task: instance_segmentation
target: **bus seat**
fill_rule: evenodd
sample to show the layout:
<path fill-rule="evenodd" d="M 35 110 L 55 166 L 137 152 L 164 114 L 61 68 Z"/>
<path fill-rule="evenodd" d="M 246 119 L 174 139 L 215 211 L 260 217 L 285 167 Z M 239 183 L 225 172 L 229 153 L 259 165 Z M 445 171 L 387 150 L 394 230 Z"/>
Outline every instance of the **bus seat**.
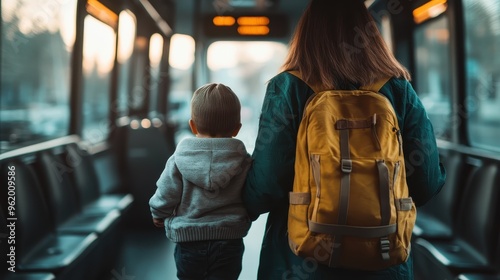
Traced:
<path fill-rule="evenodd" d="M 12 159 L 3 163 L 1 176 L 7 176 L 9 167 L 15 167 L 16 189 L 16 201 L 21 203 L 17 203 L 15 208 L 16 226 L 16 269 L 21 272 L 50 272 L 63 279 L 87 279 L 90 274 L 86 268 L 92 261 L 92 255 L 97 237 L 96 233 L 80 234 L 64 234 L 56 232 L 43 196 L 40 185 L 31 167 L 18 159 Z M 2 203 L 8 200 L 5 196 L 7 192 L 1 192 Z M 1 217 L 2 221 L 6 221 L 6 217 Z M 7 209 L 3 204 L 2 209 Z M 8 216 L 8 212 L 2 214 Z"/>
<path fill-rule="evenodd" d="M 171 154 L 165 135 L 164 127 L 156 127 L 152 126 L 148 128 L 134 128 L 129 125 L 117 127 L 117 132 L 114 136 L 114 146 L 118 147 L 117 154 L 121 156 L 118 160 L 120 164 L 120 171 L 127 184 L 127 188 L 134 198 L 134 203 L 133 208 L 127 218 L 129 218 L 128 224 L 132 226 L 151 226 L 151 215 L 149 207 L 149 200 L 156 190 L 156 182 L 164 169 L 166 161 Z"/>
<path fill-rule="evenodd" d="M 119 193 L 113 194 L 102 194 L 100 188 L 100 184 L 91 155 L 81 148 L 76 144 L 71 144 L 66 147 L 66 153 L 67 157 L 75 159 L 74 168 L 72 174 L 79 198 L 79 202 L 84 212 L 107 212 L 116 209 L 123 213 L 129 209 L 133 201 L 133 196 L 130 194 L 123 194 Z"/>
<path fill-rule="evenodd" d="M 498 236 L 497 237 L 496 250 L 494 256 L 493 266 L 496 270 L 494 274 L 467 273 L 459 275 L 458 280 L 500 280 L 500 229 L 497 228 L 500 227 L 500 224 L 496 223 Z M 500 221 L 500 207 L 498 207 L 496 211 L 497 219 L 496 217 L 495 221 Z M 496 185 L 498 189 L 500 182 L 500 176 L 498 176 L 497 183 Z"/>
<path fill-rule="evenodd" d="M 10 245 L 17 245 L 8 241 L 12 240 L 7 238 L 11 236 L 11 229 L 7 227 L 7 218 L 4 214 L 3 207 L 0 207 L 0 262 L 7 265 L 0 272 L 0 279 L 9 280 L 52 280 L 56 277 L 51 273 L 40 273 L 34 272 L 30 273 L 26 272 L 21 272 L 14 268 L 14 272 L 8 270 L 7 268 L 11 266 L 7 261 L 10 261 L 11 257 L 6 255 L 11 254 L 10 249 Z M 16 256 L 14 256 L 14 261 L 17 261 Z M 16 251 L 13 252 L 16 253 Z"/>
<path fill-rule="evenodd" d="M 496 244 L 498 233 L 498 228 L 495 223 L 496 207 L 499 201 L 497 184 L 498 180 L 498 165 L 493 163 L 487 163 L 474 170 L 467 182 L 463 197 L 460 201 L 453 240 L 427 240 L 423 238 L 416 238 L 414 247 L 416 270 L 419 274 L 424 270 L 431 274 L 426 277 L 440 279 L 452 279 L 462 272 L 478 272 L 493 273 L 493 255 L 496 248 L 490 244 Z"/>
<path fill-rule="evenodd" d="M 22 272 L 15 268 L 14 272 L 10 271 L 7 268 L 11 266 L 7 262 L 11 258 L 6 254 L 10 254 L 10 246 L 14 244 L 9 244 L 7 237 L 10 235 L 10 229 L 7 228 L 7 221 L 3 211 L 2 210 L 3 207 L 0 207 L 0 262 L 8 265 L 3 267 L 2 271 L 0 271 L 0 279 L 7 280 L 51 280 L 55 279 L 54 273 L 46 272 Z"/>
<path fill-rule="evenodd" d="M 441 157 L 447 173 L 446 183 L 438 194 L 425 205 L 418 208 L 417 218 L 413 233 L 414 237 L 421 237 L 433 239 L 447 239 L 452 237 L 453 233 L 453 223 L 456 211 L 456 203 L 463 179 L 464 169 L 462 157 L 459 153 L 453 153 L 447 150 L 448 153 Z"/>
<path fill-rule="evenodd" d="M 54 218 L 56 229 L 61 232 L 80 233 L 85 233 L 94 232 L 101 234 L 116 225 L 120 216 L 119 211 L 113 210 L 106 213 L 84 213 L 79 206 L 76 191 L 68 174 L 74 170 L 69 167 L 57 157 L 50 150 L 45 150 L 38 153 L 35 165 L 36 169 L 39 173 L 50 211 Z"/>

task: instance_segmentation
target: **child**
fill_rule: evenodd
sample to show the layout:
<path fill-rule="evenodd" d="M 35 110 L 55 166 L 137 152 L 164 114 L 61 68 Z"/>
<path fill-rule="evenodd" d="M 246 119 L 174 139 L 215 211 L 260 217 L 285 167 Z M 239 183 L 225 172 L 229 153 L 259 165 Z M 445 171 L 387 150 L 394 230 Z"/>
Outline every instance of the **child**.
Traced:
<path fill-rule="evenodd" d="M 241 106 L 237 97 L 230 88 L 222 84 L 208 84 L 196 90 L 191 101 L 191 117 L 189 124 L 196 138 L 187 138 L 179 143 L 174 154 L 168 159 L 165 168 L 158 181 L 156 193 L 152 196 L 149 203 L 153 218 L 153 222 L 156 227 L 165 227 L 167 237 L 177 244 L 174 253 L 177 269 L 177 278 L 182 279 L 237 279 L 241 271 L 241 262 L 244 249 L 243 238 L 249 230 L 250 222 L 241 199 L 241 193 L 251 161 L 243 143 L 233 137 L 237 135 L 241 126 L 240 119 Z"/>

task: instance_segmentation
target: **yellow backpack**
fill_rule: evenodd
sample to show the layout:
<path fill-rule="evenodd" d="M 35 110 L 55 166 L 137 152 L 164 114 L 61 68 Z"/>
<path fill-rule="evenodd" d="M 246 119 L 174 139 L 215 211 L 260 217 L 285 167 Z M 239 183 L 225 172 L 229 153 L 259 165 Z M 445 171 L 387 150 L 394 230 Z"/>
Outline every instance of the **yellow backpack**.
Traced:
<path fill-rule="evenodd" d="M 416 209 L 407 187 L 401 135 L 395 112 L 389 100 L 378 92 L 388 79 L 374 85 L 356 90 L 336 90 L 316 91 L 307 102 L 303 117 L 298 130 L 293 191 L 289 194 L 290 204 L 288 218 L 288 237 L 290 247 L 295 254 L 316 262 L 330 266 L 361 270 L 378 270 L 405 262 L 409 258 L 411 233 L 416 219 Z M 300 73 L 292 71 L 290 73 L 300 78 Z"/>

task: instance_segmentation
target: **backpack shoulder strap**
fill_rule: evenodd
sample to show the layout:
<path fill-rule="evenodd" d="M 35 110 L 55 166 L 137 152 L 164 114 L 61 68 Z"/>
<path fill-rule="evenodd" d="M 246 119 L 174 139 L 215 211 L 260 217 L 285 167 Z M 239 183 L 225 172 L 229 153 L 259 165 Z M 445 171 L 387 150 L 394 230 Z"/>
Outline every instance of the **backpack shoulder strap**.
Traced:
<path fill-rule="evenodd" d="M 382 87 L 391 79 L 391 77 L 387 77 L 380 80 L 373 84 L 360 87 L 361 90 L 366 90 L 375 92 L 379 92 Z"/>
<path fill-rule="evenodd" d="M 319 86 L 312 86 L 312 85 L 308 83 L 303 80 L 301 75 L 299 71 L 293 70 L 291 71 L 289 71 L 287 72 L 295 76 L 306 83 L 312 90 L 316 93 L 320 92 L 324 90 L 325 89 Z"/>

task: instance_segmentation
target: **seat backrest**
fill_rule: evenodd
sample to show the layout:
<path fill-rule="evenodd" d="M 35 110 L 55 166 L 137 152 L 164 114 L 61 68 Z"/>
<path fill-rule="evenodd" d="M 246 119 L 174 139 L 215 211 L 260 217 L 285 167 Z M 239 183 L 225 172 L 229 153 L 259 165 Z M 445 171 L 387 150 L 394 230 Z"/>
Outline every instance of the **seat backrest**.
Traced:
<path fill-rule="evenodd" d="M 492 267 L 496 268 L 496 273 L 500 275 L 500 229 L 500 225 L 497 225 L 496 231 L 495 231 L 497 234 L 496 242 L 494 246 L 494 248 L 496 248 L 493 254 L 493 256 Z M 498 210 L 497 208 L 497 216 L 496 221 L 500 220 L 500 206 Z"/>
<path fill-rule="evenodd" d="M 10 233 L 10 229 L 7 228 L 7 221 L 5 216 L 3 212 L 4 205 L 2 204 L 0 208 L 0 262 L 4 264 L 5 264 L 7 260 L 8 248 L 11 247 L 7 245 L 7 239 Z M 1 277 L 4 273 L 5 272 L 1 271 L 0 275 Z M 6 201 L 2 199 L 2 202 Z"/>
<path fill-rule="evenodd" d="M 154 127 L 134 129 L 130 127 L 126 127 L 126 141 L 125 150 L 118 152 L 122 153 L 119 164 L 121 165 L 120 172 L 125 184 L 126 191 L 133 195 L 134 201 L 133 209 L 130 213 L 131 223 L 137 226 L 147 226 L 146 221 L 144 218 L 150 216 L 150 212 L 148 202 L 152 195 L 156 189 L 156 182 L 161 174 L 170 155 L 166 139 L 161 129 Z M 115 141 L 122 141 L 120 138 Z"/>
<path fill-rule="evenodd" d="M 486 257 L 490 258 L 495 249 L 492 244 L 496 243 L 497 233 L 495 235 L 495 228 L 497 228 L 496 213 L 497 205 L 499 201 L 499 189 L 497 185 L 499 168 L 496 163 L 486 162 L 471 174 L 468 181 L 459 205 L 458 214 L 456 222 L 456 231 L 458 236 L 469 244 Z"/>
<path fill-rule="evenodd" d="M 500 221 L 500 207 L 500 190 L 497 190 L 497 198 L 496 209 L 494 215 L 495 215 L 493 229 L 493 238 L 494 242 L 491 246 L 495 248 L 492 259 L 493 259 L 492 263 L 494 268 L 496 268 L 496 272 L 499 276 L 500 274 Z M 495 183 L 495 187 L 496 189 L 500 188 L 500 171 L 499 169 L 496 179 Z"/>
<path fill-rule="evenodd" d="M 9 167 L 15 168 L 15 178 L 16 185 L 15 194 L 16 202 L 15 206 L 16 228 L 16 254 L 21 259 L 43 238 L 54 232 L 54 224 L 50 217 L 47 205 L 44 199 L 39 181 L 31 167 L 20 160 L 14 159 L 2 164 L 2 181 L 6 182 L 8 180 L 3 176 L 8 176 Z M 9 213 L 6 206 L 8 192 L 4 190 L 0 193 L 2 208 L 5 216 L 9 218 Z"/>
<path fill-rule="evenodd" d="M 456 206 L 458 197 L 463 187 L 462 183 L 466 169 L 464 166 L 462 157 L 459 153 L 449 152 L 445 154 L 441 154 L 441 158 L 446 170 L 446 182 L 440 192 L 426 204 L 419 208 L 417 212 L 428 214 L 436 218 L 451 229 L 453 227 L 453 223 L 456 212 Z"/>
<path fill-rule="evenodd" d="M 99 183 L 99 191 L 101 194 L 118 193 L 123 193 L 127 191 L 124 187 L 123 177 L 120 174 L 118 167 L 118 158 L 116 154 L 117 149 L 112 149 L 93 154 L 92 155 L 92 159 L 93 163 Z"/>
<path fill-rule="evenodd" d="M 77 191 L 79 202 L 82 207 L 87 204 L 93 201 L 99 197 L 99 181 L 93 163 L 91 155 L 79 148 L 77 144 L 71 144 L 67 146 L 64 154 L 66 158 L 71 158 L 70 163 L 68 163 L 72 169 L 71 175 L 72 175 L 74 185 Z"/>
<path fill-rule="evenodd" d="M 41 179 L 41 181 L 50 212 L 53 216 L 56 226 L 60 225 L 75 214 L 80 210 L 80 206 L 77 200 L 76 191 L 69 176 L 73 169 L 65 165 L 63 161 L 48 150 L 45 150 L 38 153 L 36 161 L 34 165 Z"/>

